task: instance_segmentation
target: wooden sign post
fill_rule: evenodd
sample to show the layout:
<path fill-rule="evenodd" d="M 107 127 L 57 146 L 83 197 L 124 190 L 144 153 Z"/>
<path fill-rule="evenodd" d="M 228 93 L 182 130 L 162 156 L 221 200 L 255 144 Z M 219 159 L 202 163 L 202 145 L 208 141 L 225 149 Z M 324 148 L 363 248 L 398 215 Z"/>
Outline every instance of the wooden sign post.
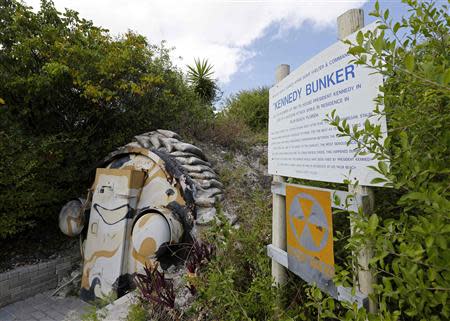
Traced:
<path fill-rule="evenodd" d="M 373 249 L 368 245 L 357 254 L 357 269 L 359 289 L 364 295 L 370 295 L 373 291 L 373 287 L 374 279 L 372 271 L 369 268 L 369 262 L 373 255 Z M 364 27 L 364 13 L 362 9 L 351 9 L 346 12 L 337 18 L 339 40 L 345 39 L 346 37 Z M 353 194 L 357 194 L 366 196 L 363 205 L 363 214 L 369 217 L 373 211 L 374 205 L 374 194 L 372 189 L 367 186 L 357 186 L 355 189 L 353 185 L 349 185 L 349 192 Z M 377 309 L 377 303 L 369 299 L 369 312 L 376 313 Z M 353 234 L 355 231 L 351 221 L 351 230 Z"/>
<path fill-rule="evenodd" d="M 285 202 L 285 197 L 274 193 L 273 196 L 273 205 L 272 228 L 272 244 L 278 248 L 286 251 L 286 226 L 285 213 L 286 209 Z M 287 273 L 285 267 L 274 260 L 272 260 L 272 277 L 276 285 L 284 285 L 287 280 Z M 284 78 L 290 74 L 290 65 L 282 64 L 277 67 L 275 75 L 276 83 L 280 82 Z M 273 178 L 273 183 L 280 183 L 284 182 L 283 177 L 275 175 Z"/>

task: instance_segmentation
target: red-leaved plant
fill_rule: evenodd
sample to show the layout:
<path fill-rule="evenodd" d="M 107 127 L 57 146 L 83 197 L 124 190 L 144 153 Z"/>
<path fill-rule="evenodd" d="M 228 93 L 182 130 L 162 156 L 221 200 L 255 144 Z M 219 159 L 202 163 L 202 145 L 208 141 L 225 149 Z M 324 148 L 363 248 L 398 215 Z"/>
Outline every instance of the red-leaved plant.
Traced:
<path fill-rule="evenodd" d="M 214 253 L 214 249 L 213 245 L 195 240 L 192 245 L 187 259 L 185 265 L 188 272 L 188 277 L 194 278 L 197 276 L 199 269 L 206 265 L 211 259 Z M 192 295 L 195 295 L 197 292 L 195 285 L 189 282 L 186 286 Z"/>
<path fill-rule="evenodd" d="M 158 264 L 156 264 L 152 267 L 151 265 L 150 267 L 146 265 L 144 269 L 144 273 L 137 273 L 135 277 L 136 284 L 139 289 L 141 293 L 141 298 L 148 301 L 153 304 L 157 308 L 162 309 L 166 308 L 173 309 L 175 308 L 175 293 L 174 288 L 173 281 L 165 278 L 165 273 L 158 270 Z"/>
<path fill-rule="evenodd" d="M 186 262 L 186 268 L 190 274 L 196 274 L 199 269 L 207 264 L 211 259 L 214 253 L 214 249 L 213 245 L 195 240 L 193 243 Z"/>

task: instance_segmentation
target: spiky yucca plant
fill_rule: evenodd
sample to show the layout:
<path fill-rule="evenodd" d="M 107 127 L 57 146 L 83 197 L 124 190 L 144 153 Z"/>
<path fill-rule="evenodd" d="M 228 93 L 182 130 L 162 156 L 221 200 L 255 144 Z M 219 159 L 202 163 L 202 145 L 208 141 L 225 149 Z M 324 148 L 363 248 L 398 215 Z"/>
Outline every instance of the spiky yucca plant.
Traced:
<path fill-rule="evenodd" d="M 194 65 L 188 65 L 188 70 L 187 74 L 188 80 L 191 84 L 195 92 L 207 103 L 211 104 L 217 96 L 218 88 L 216 82 L 212 77 L 214 73 L 213 70 L 213 65 L 210 64 L 207 59 L 200 60 L 199 58 L 194 60 Z"/>

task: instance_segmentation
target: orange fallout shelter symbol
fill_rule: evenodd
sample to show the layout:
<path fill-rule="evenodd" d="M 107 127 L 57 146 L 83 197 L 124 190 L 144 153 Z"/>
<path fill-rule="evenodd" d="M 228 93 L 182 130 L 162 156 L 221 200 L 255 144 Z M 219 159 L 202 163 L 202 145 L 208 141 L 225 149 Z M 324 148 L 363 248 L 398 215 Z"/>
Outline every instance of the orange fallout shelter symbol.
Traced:
<path fill-rule="evenodd" d="M 330 277 L 334 270 L 333 236 L 330 192 L 287 185 L 286 188 L 286 222 L 287 234 L 288 254 L 299 262 L 308 263 L 309 268 L 318 270 Z"/>

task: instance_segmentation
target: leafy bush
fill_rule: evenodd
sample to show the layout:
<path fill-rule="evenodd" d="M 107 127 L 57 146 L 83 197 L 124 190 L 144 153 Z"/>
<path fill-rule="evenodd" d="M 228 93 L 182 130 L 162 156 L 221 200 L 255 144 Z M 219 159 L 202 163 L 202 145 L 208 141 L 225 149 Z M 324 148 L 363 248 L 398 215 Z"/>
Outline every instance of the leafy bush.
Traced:
<path fill-rule="evenodd" d="M 37 139 L 32 137 L 26 138 L 19 134 L 13 133 L 0 132 L 0 150 L 2 154 L 2 160 L 0 164 L 0 184 L 2 191 L 0 195 L 0 237 L 13 235 L 34 226 L 36 217 L 47 219 L 58 212 L 61 200 L 66 200 L 74 197 L 79 190 L 77 168 L 65 162 L 66 156 L 63 155 L 63 151 L 78 143 L 75 139 L 66 138 L 62 136 L 48 136 Z M 78 156 L 76 150 L 72 154 L 73 158 Z M 54 224 L 55 228 L 57 224 L 55 220 Z"/>
<path fill-rule="evenodd" d="M 135 303 L 130 306 L 126 320 L 127 321 L 146 321 L 150 319 L 150 316 L 148 311 L 141 304 L 137 303 Z"/>
<path fill-rule="evenodd" d="M 240 120 L 251 129 L 256 132 L 267 131 L 268 127 L 268 123 L 269 91 L 267 87 L 261 87 L 250 90 L 244 90 L 235 95 L 233 95 L 226 100 L 223 112 L 223 117 L 228 118 L 234 121 Z"/>
<path fill-rule="evenodd" d="M 208 135 L 215 142 L 223 146 L 235 149 L 244 149 L 256 143 L 267 142 L 268 116 L 268 89 L 264 87 L 246 91 L 242 91 L 235 95 L 228 98 L 222 111 L 217 113 Z"/>
<path fill-rule="evenodd" d="M 257 216 L 249 217 L 241 219 L 242 225 L 237 230 L 228 225 L 225 219 L 210 232 L 209 238 L 217 247 L 218 254 L 210 263 L 205 273 L 197 284 L 197 288 L 199 295 L 199 304 L 213 320 L 219 319 L 224 320 L 241 320 L 245 319 L 264 320 L 269 319 L 275 309 L 276 300 L 276 289 L 271 287 L 272 280 L 270 270 L 270 261 L 267 256 L 263 245 L 269 243 L 270 231 L 270 210 L 266 201 L 255 195 L 251 201 L 259 200 L 259 204 L 247 203 L 254 209 L 260 210 Z M 239 215 L 245 215 L 242 210 Z"/>
<path fill-rule="evenodd" d="M 222 146 L 229 148 L 233 150 L 245 149 L 256 141 L 255 133 L 250 129 L 246 125 L 242 120 L 236 119 L 232 119 L 224 117 L 218 115 L 207 132 L 207 135 L 210 140 Z"/>
<path fill-rule="evenodd" d="M 216 247 L 216 254 L 203 272 L 194 280 L 198 295 L 192 315 L 201 315 L 206 320 L 289 320 L 300 317 L 308 321 L 313 315 L 310 308 L 305 306 L 305 284 L 296 280 L 291 275 L 289 284 L 284 290 L 272 286 L 272 281 L 270 259 L 267 255 L 265 246 L 271 242 L 271 195 L 269 191 L 265 190 L 258 184 L 249 183 L 244 174 L 246 168 L 239 167 L 229 170 L 222 170 L 221 175 L 221 181 L 225 184 L 227 202 L 232 204 L 239 216 L 238 221 L 239 229 L 231 225 L 223 214 L 219 214 L 220 221 L 205 233 L 205 238 Z M 279 309 L 277 303 L 284 301 L 288 309 Z"/>
<path fill-rule="evenodd" d="M 203 102 L 186 83 L 182 75 L 171 63 L 168 50 L 163 46 L 150 45 L 143 36 L 130 32 L 118 38 L 112 38 L 108 32 L 79 17 L 75 11 L 67 10 L 63 13 L 58 12 L 51 1 L 42 1 L 40 12 L 35 12 L 16 0 L 5 0 L 0 7 L 0 121 L 1 129 L 0 152 L 3 157 L 0 169 L 0 221 L 0 238 L 12 235 L 50 217 L 54 219 L 61 205 L 69 199 L 84 194 L 90 172 L 98 161 L 115 148 L 130 141 L 134 135 L 161 127 L 192 135 L 203 131 L 213 117 L 212 108 Z"/>

